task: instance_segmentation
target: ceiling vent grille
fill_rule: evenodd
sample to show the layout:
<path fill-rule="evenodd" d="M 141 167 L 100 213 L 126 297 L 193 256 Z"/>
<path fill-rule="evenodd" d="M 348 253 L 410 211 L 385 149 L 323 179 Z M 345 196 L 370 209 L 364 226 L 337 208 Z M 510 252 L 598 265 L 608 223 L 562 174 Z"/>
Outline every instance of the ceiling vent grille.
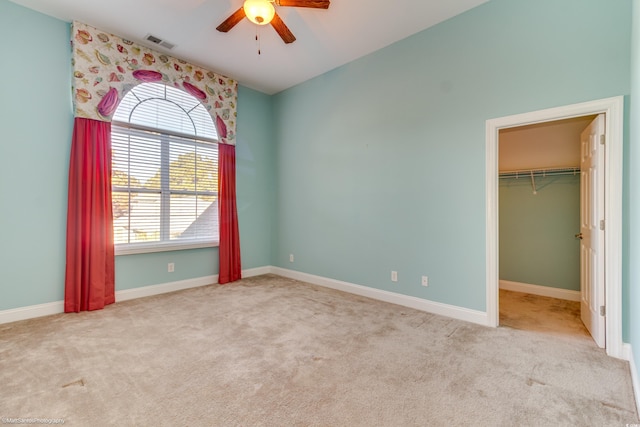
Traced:
<path fill-rule="evenodd" d="M 174 49 L 175 45 L 160 38 L 150 34 L 147 34 L 144 39 L 169 50 Z"/>

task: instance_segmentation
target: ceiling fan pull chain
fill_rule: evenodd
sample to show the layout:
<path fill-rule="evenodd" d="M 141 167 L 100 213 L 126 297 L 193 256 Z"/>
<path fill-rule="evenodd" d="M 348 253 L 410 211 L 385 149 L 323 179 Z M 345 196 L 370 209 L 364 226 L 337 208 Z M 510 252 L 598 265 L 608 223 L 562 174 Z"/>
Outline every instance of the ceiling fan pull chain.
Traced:
<path fill-rule="evenodd" d="M 256 39 L 258 50 L 258 55 L 261 55 L 260 40 L 259 34 L 260 28 L 259 26 L 256 26 Z"/>

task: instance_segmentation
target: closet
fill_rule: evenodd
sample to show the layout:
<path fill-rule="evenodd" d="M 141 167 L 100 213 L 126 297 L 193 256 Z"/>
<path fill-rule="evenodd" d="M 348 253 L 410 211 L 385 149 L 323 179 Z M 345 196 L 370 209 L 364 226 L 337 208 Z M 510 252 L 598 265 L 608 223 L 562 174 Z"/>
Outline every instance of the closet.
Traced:
<path fill-rule="evenodd" d="M 575 118 L 499 130 L 499 268 L 500 288 L 514 291 L 553 297 L 573 301 L 580 301 L 580 242 L 577 236 L 580 232 L 580 134 L 596 116 Z"/>

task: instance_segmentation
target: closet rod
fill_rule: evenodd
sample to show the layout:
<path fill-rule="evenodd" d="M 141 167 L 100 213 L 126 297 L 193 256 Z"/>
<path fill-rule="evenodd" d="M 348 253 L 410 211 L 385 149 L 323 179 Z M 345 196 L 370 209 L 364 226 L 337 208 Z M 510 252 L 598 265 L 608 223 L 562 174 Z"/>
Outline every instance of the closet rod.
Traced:
<path fill-rule="evenodd" d="M 511 171 L 504 171 L 499 173 L 499 179 L 514 178 L 521 178 L 544 177 L 548 176 L 569 175 L 577 175 L 581 172 L 579 167 L 566 167 L 562 168 L 531 169 Z"/>

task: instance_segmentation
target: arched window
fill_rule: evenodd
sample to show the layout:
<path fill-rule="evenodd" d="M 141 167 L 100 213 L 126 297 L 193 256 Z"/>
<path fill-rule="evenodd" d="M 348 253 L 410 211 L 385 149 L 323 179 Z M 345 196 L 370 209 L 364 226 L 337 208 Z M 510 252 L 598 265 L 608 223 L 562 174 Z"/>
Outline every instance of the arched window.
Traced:
<path fill-rule="evenodd" d="M 211 116 L 196 98 L 178 89 L 158 83 L 143 83 L 130 90 L 120 103 L 113 117 L 112 126 L 112 197 L 114 220 L 113 228 L 117 254 L 148 252 L 210 246 L 218 245 L 218 221 L 217 194 L 218 160 L 217 133 Z"/>

